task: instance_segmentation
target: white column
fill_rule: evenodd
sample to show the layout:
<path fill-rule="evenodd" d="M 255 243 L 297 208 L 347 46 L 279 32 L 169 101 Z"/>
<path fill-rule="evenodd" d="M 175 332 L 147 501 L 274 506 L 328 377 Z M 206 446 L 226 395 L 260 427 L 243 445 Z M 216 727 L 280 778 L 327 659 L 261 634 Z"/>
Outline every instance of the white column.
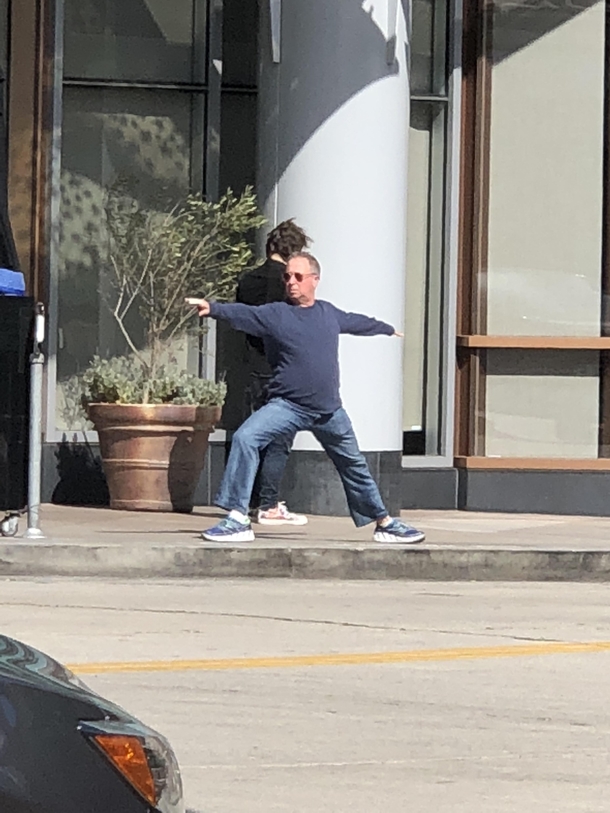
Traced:
<path fill-rule="evenodd" d="M 323 273 L 318 295 L 343 309 L 364 313 L 387 321 L 400 330 L 403 322 L 406 232 L 407 147 L 409 119 L 409 89 L 407 67 L 406 0 L 261 0 L 261 50 L 258 190 L 262 207 L 272 225 L 292 216 L 315 239 L 311 250 L 321 262 Z M 402 448 L 402 340 L 383 337 L 367 338 L 341 337 L 342 400 L 353 421 L 363 451 L 396 451 Z M 281 35 L 273 47 L 271 5 L 281 9 Z M 311 436 L 304 436 L 297 448 L 318 448 Z"/>

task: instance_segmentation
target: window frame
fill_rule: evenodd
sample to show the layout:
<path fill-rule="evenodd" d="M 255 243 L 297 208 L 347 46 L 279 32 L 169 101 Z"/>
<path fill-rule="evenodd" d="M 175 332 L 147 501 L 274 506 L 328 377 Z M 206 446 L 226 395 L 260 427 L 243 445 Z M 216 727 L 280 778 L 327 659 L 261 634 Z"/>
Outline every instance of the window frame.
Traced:
<path fill-rule="evenodd" d="M 610 137 L 610 95 L 608 81 L 610 73 L 610 0 L 605 0 L 604 89 L 604 161 L 602 173 L 603 198 L 601 284 L 601 336 L 527 336 L 491 335 L 486 333 L 485 285 L 480 285 L 480 274 L 486 274 L 489 206 L 491 98 L 491 68 L 489 44 L 493 19 L 493 0 L 464 0 L 464 14 L 462 106 L 462 143 L 456 348 L 457 369 L 456 380 L 456 403 L 455 464 L 458 468 L 475 469 L 570 470 L 610 470 L 610 353 L 600 352 L 600 386 L 598 459 L 486 457 L 482 452 L 481 443 L 485 429 L 485 367 L 483 359 L 486 348 L 510 349 L 515 348 L 543 350 L 563 349 L 584 350 L 610 350 Z"/>
<path fill-rule="evenodd" d="M 43 432 L 45 443 L 58 443 L 68 438 L 94 444 L 98 442 L 97 432 L 91 430 L 61 429 L 57 427 L 57 368 L 59 300 L 59 239 L 63 104 L 64 87 L 78 86 L 135 88 L 205 93 L 205 129 L 201 142 L 204 154 L 200 163 L 204 171 L 191 178 L 193 188 L 205 189 L 207 195 L 216 200 L 219 191 L 221 92 L 228 89 L 222 85 L 222 0 L 195 0 L 194 37 L 206 37 L 206 66 L 199 66 L 197 73 L 206 81 L 187 83 L 176 83 L 81 79 L 64 76 L 64 0 L 55 0 L 52 23 L 52 93 L 49 102 L 49 128 L 50 134 L 48 192 L 48 249 L 46 258 L 48 266 L 48 297 L 46 390 Z M 200 376 L 215 377 L 215 329 L 206 334 L 200 357 Z M 226 432 L 217 429 L 210 436 L 210 441 L 224 441 Z"/>
<path fill-rule="evenodd" d="M 445 93 L 431 94 L 411 93 L 411 102 L 421 102 L 444 106 L 446 119 L 445 132 L 445 159 L 442 240 L 442 271 L 439 320 L 442 333 L 440 344 L 440 358 L 436 371 L 429 371 L 440 378 L 440 390 L 437 409 L 438 423 L 438 454 L 426 453 L 422 455 L 402 455 L 402 466 L 407 469 L 428 468 L 451 468 L 454 464 L 455 404 L 455 363 L 458 261 L 460 213 L 460 182 L 462 143 L 462 99 L 463 79 L 462 56 L 462 0 L 449 0 L 447 7 L 447 24 L 445 42 L 447 71 Z M 424 381 L 424 420 L 426 420 L 426 385 Z"/>

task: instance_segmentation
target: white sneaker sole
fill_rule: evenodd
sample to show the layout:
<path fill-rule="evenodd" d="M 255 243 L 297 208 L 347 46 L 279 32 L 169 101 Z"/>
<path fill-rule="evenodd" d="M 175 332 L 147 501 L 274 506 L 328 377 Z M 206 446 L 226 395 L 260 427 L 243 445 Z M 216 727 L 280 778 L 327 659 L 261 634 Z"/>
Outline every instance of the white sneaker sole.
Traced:
<path fill-rule="evenodd" d="M 259 518 L 256 520 L 258 524 L 272 526 L 288 525 L 297 526 L 302 526 L 308 524 L 308 517 L 303 516 L 293 519 L 277 518 Z"/>
<path fill-rule="evenodd" d="M 409 545 L 418 544 L 425 540 L 425 534 L 421 532 L 408 537 L 402 538 L 391 533 L 380 531 L 376 531 L 373 536 L 373 541 L 381 543 L 387 543 Z"/>
<path fill-rule="evenodd" d="M 220 536 L 205 533 L 205 531 L 201 533 L 201 537 L 207 541 L 219 543 L 250 542 L 255 541 L 255 536 L 252 528 L 244 531 L 228 535 Z"/>

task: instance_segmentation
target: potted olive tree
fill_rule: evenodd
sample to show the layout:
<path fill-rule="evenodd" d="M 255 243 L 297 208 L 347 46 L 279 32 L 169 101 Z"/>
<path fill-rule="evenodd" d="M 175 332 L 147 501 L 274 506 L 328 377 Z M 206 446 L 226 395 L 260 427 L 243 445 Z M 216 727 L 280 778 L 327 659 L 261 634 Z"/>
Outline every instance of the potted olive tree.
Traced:
<path fill-rule="evenodd" d="M 220 417 L 225 391 L 224 383 L 202 379 L 181 369 L 174 357 L 173 346 L 186 333 L 201 331 L 199 320 L 184 305 L 185 297 L 195 294 L 222 301 L 233 298 L 237 277 L 254 259 L 248 237 L 263 224 L 251 187 L 238 197 L 229 190 L 218 202 L 210 202 L 198 195 L 189 196 L 165 213 L 143 208 L 119 189 L 109 191 L 105 209 L 112 296 L 106 301 L 129 350 L 124 356 L 107 359 L 95 358 L 83 376 L 83 406 L 99 437 L 101 455 L 109 489 L 111 507 L 118 509 L 191 512 L 193 496 L 203 466 L 209 435 Z"/>

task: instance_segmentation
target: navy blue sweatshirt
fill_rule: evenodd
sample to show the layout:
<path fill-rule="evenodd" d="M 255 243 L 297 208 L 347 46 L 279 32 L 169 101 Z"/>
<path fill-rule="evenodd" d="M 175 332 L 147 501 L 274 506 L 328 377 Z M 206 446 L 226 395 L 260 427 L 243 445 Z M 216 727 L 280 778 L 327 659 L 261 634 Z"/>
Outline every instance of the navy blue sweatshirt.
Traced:
<path fill-rule="evenodd" d="M 266 354 L 271 366 L 273 374 L 268 390 L 270 398 L 280 397 L 319 413 L 328 414 L 340 409 L 338 344 L 340 333 L 362 336 L 393 335 L 395 331 L 391 325 L 363 315 L 342 311 L 326 301 L 318 300 L 310 307 L 301 307 L 281 301 L 258 306 L 210 303 L 210 314 L 212 318 L 226 320 L 233 328 L 264 339 Z"/>

